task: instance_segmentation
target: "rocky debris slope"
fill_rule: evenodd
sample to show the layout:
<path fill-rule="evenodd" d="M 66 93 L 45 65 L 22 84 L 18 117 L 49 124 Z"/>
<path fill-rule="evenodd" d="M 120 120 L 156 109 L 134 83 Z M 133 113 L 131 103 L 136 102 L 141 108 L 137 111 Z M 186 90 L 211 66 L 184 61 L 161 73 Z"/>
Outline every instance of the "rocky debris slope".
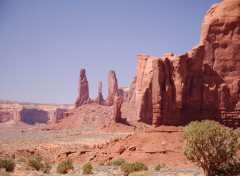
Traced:
<path fill-rule="evenodd" d="M 136 87 L 136 95 L 137 119 L 150 124 L 158 125 L 163 124 L 174 124 L 176 125 L 188 122 L 192 120 L 210 118 L 218 120 L 221 116 L 221 111 L 232 111 L 240 108 L 240 0 L 224 0 L 223 2 L 213 5 L 207 13 L 203 21 L 202 27 L 200 44 L 195 47 L 187 53 L 179 56 L 169 53 L 159 57 L 154 57 L 146 55 L 139 55 L 138 59 Z"/>
<path fill-rule="evenodd" d="M 93 128 L 100 127 L 106 125 L 108 125 L 114 121 L 112 121 L 113 113 L 112 107 L 100 105 L 93 103 L 89 104 L 83 105 L 77 108 L 70 110 L 65 113 L 65 118 L 64 118 L 56 124 L 52 124 L 47 126 L 46 129 L 75 129 L 87 127 Z"/>
<path fill-rule="evenodd" d="M 118 158 L 120 157 L 125 159 L 130 162 L 138 161 L 143 162 L 149 165 L 156 166 L 161 160 L 161 164 L 165 164 L 169 167 L 180 168 L 184 165 L 190 167 L 194 167 L 194 164 L 191 164 L 185 157 L 182 151 L 183 142 L 182 137 L 183 133 L 182 132 L 182 127 L 170 127 L 163 126 L 155 128 L 151 128 L 144 130 L 138 132 L 132 135 L 131 135 L 124 139 L 116 140 L 110 142 L 105 145 L 101 146 L 95 146 L 100 149 L 92 160 L 93 161 L 108 161 L 114 158 Z"/>
<path fill-rule="evenodd" d="M 21 103 L 5 101 L 0 101 L 0 123 L 7 122 L 11 120 L 15 121 L 16 123 L 20 122 L 24 122 L 28 124 L 43 123 L 54 123 L 59 120 L 63 118 L 62 113 L 67 111 L 68 110 L 73 108 L 73 106 L 71 105 L 43 104 L 25 103 Z"/>

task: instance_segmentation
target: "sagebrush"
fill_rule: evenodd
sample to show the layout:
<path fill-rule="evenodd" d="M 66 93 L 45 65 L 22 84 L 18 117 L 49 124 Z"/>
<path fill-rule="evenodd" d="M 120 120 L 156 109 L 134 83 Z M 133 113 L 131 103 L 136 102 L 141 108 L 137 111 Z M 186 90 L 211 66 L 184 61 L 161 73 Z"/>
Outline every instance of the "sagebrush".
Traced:
<path fill-rule="evenodd" d="M 33 155 L 35 156 L 30 156 L 32 157 L 28 158 L 27 162 L 27 166 L 28 166 L 38 171 L 41 171 L 45 173 L 49 173 L 51 169 L 51 166 L 48 160 L 49 159 L 46 159 L 39 155 Z"/>
<path fill-rule="evenodd" d="M 63 174 L 67 174 L 70 170 L 74 170 L 73 163 L 71 159 L 68 159 L 63 161 L 58 165 L 57 169 L 57 173 Z"/>
<path fill-rule="evenodd" d="M 144 163 L 140 162 L 129 163 L 125 162 L 126 163 L 122 163 L 120 167 L 122 169 L 120 170 L 124 172 L 128 172 L 130 173 L 132 172 L 145 171 L 143 170 L 147 171 L 148 169 L 148 168 Z"/>
<path fill-rule="evenodd" d="M 87 163 L 83 165 L 83 174 L 92 174 L 93 172 L 92 173 L 92 168 L 93 168 L 91 163 Z"/>
<path fill-rule="evenodd" d="M 16 166 L 15 162 L 11 160 L 4 159 L 0 159 L 0 168 L 6 169 L 4 170 L 8 172 L 13 172 Z"/>

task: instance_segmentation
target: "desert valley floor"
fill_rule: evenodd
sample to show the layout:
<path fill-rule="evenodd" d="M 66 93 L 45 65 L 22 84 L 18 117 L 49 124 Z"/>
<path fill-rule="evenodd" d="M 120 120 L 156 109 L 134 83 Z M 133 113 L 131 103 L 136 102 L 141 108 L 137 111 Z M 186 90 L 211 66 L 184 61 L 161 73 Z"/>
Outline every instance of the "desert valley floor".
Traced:
<path fill-rule="evenodd" d="M 49 159 L 54 164 L 50 174 L 56 174 L 56 165 L 62 160 L 68 158 L 73 159 L 76 168 L 70 175 L 77 175 L 81 174 L 81 167 L 84 163 L 89 162 L 93 163 L 94 167 L 94 173 L 97 175 L 121 175 L 122 173 L 118 167 L 104 166 L 97 166 L 101 162 L 106 163 L 113 159 L 122 158 L 130 162 L 138 161 L 143 162 L 149 167 L 149 171 L 146 175 L 197 175 L 199 176 L 203 174 L 202 170 L 191 163 L 184 157 L 183 150 L 183 144 L 182 133 L 183 127 L 163 126 L 155 128 L 142 123 L 129 125 L 119 124 L 114 124 L 107 127 L 102 127 L 98 129 L 88 128 L 77 129 L 53 130 L 45 129 L 43 125 L 36 125 L 34 126 L 23 124 L 16 126 L 10 123 L 1 125 L 0 134 L 1 142 L 0 140 L 1 151 L 0 155 L 6 157 L 14 156 L 17 161 L 34 154 L 43 156 Z M 43 175 L 43 173 L 26 169 L 20 161 L 13 175 L 26 175 L 30 174 L 37 175 Z M 154 167 L 158 164 L 162 164 L 166 167 L 160 172 L 154 172 Z"/>

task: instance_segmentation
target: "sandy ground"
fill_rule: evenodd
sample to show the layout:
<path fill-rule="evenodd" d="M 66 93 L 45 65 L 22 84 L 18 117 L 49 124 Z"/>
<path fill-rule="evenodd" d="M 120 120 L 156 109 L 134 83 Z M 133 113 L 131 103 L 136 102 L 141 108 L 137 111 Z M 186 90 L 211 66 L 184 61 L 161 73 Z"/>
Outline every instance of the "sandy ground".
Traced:
<path fill-rule="evenodd" d="M 145 124 L 139 123 L 135 124 L 113 124 L 99 128 L 88 128 L 53 130 L 46 130 L 43 125 L 32 126 L 23 124 L 19 125 L 14 124 L 10 125 L 0 126 L 0 157 L 10 158 L 14 155 L 16 161 L 37 154 L 49 159 L 54 167 L 56 165 L 61 161 L 67 158 L 71 158 L 78 167 L 71 175 L 82 173 L 81 172 L 79 167 L 85 163 L 90 162 L 94 165 L 95 175 L 101 175 L 121 174 L 120 168 L 111 168 L 98 166 L 99 161 L 106 163 L 111 160 L 118 158 L 122 158 L 129 162 L 139 161 L 144 163 L 149 167 L 150 171 L 145 175 L 156 175 L 160 174 L 159 172 L 154 172 L 154 167 L 158 164 L 163 164 L 167 167 L 161 171 L 162 175 L 177 175 L 185 173 L 185 175 L 196 175 L 197 173 L 202 174 L 201 169 L 197 167 L 186 159 L 183 153 L 183 146 L 182 131 L 183 127 L 162 126 L 155 128 Z M 18 168 L 13 175 L 29 174 L 34 171 L 26 171 L 23 167 Z M 56 174 L 56 170 L 53 169 L 52 174 Z M 34 172 L 35 175 L 39 174 Z"/>

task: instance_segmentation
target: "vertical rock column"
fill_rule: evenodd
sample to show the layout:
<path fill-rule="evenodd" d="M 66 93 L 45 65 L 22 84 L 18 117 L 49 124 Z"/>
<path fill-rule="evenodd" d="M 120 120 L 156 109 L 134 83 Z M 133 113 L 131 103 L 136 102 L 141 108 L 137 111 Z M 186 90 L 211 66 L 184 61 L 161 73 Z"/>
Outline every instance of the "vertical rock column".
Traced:
<path fill-rule="evenodd" d="M 109 71 L 108 80 L 108 94 L 105 104 L 108 106 L 112 106 L 113 104 L 115 95 L 117 95 L 118 87 L 118 82 L 117 80 L 115 71 L 111 70 Z"/>
<path fill-rule="evenodd" d="M 122 100 L 120 96 L 115 96 L 114 100 L 113 111 L 113 117 L 114 121 L 118 123 L 122 121 L 121 114 L 121 110 Z"/>
<path fill-rule="evenodd" d="M 89 99 L 89 88 L 87 79 L 85 69 L 81 69 L 80 72 L 79 84 L 78 91 L 79 94 L 77 99 L 75 103 L 75 107 L 78 107 L 84 104 L 86 104 Z"/>
<path fill-rule="evenodd" d="M 138 55 L 137 75 L 136 86 L 136 101 L 137 113 L 136 111 L 137 116 L 137 120 L 140 121 L 151 124 L 152 119 L 152 95 L 151 91 L 152 75 L 152 59 L 154 58 L 151 58 L 147 55 Z"/>
<path fill-rule="evenodd" d="M 162 61 L 158 59 L 154 59 L 152 62 L 153 70 L 152 89 L 152 102 L 153 110 L 152 108 L 153 113 L 153 117 L 152 122 L 153 125 L 158 126 L 160 124 L 161 120 L 162 102 L 162 95 L 161 86 L 159 80 L 160 82 L 160 72 L 162 72 L 162 65 L 161 63 Z"/>

